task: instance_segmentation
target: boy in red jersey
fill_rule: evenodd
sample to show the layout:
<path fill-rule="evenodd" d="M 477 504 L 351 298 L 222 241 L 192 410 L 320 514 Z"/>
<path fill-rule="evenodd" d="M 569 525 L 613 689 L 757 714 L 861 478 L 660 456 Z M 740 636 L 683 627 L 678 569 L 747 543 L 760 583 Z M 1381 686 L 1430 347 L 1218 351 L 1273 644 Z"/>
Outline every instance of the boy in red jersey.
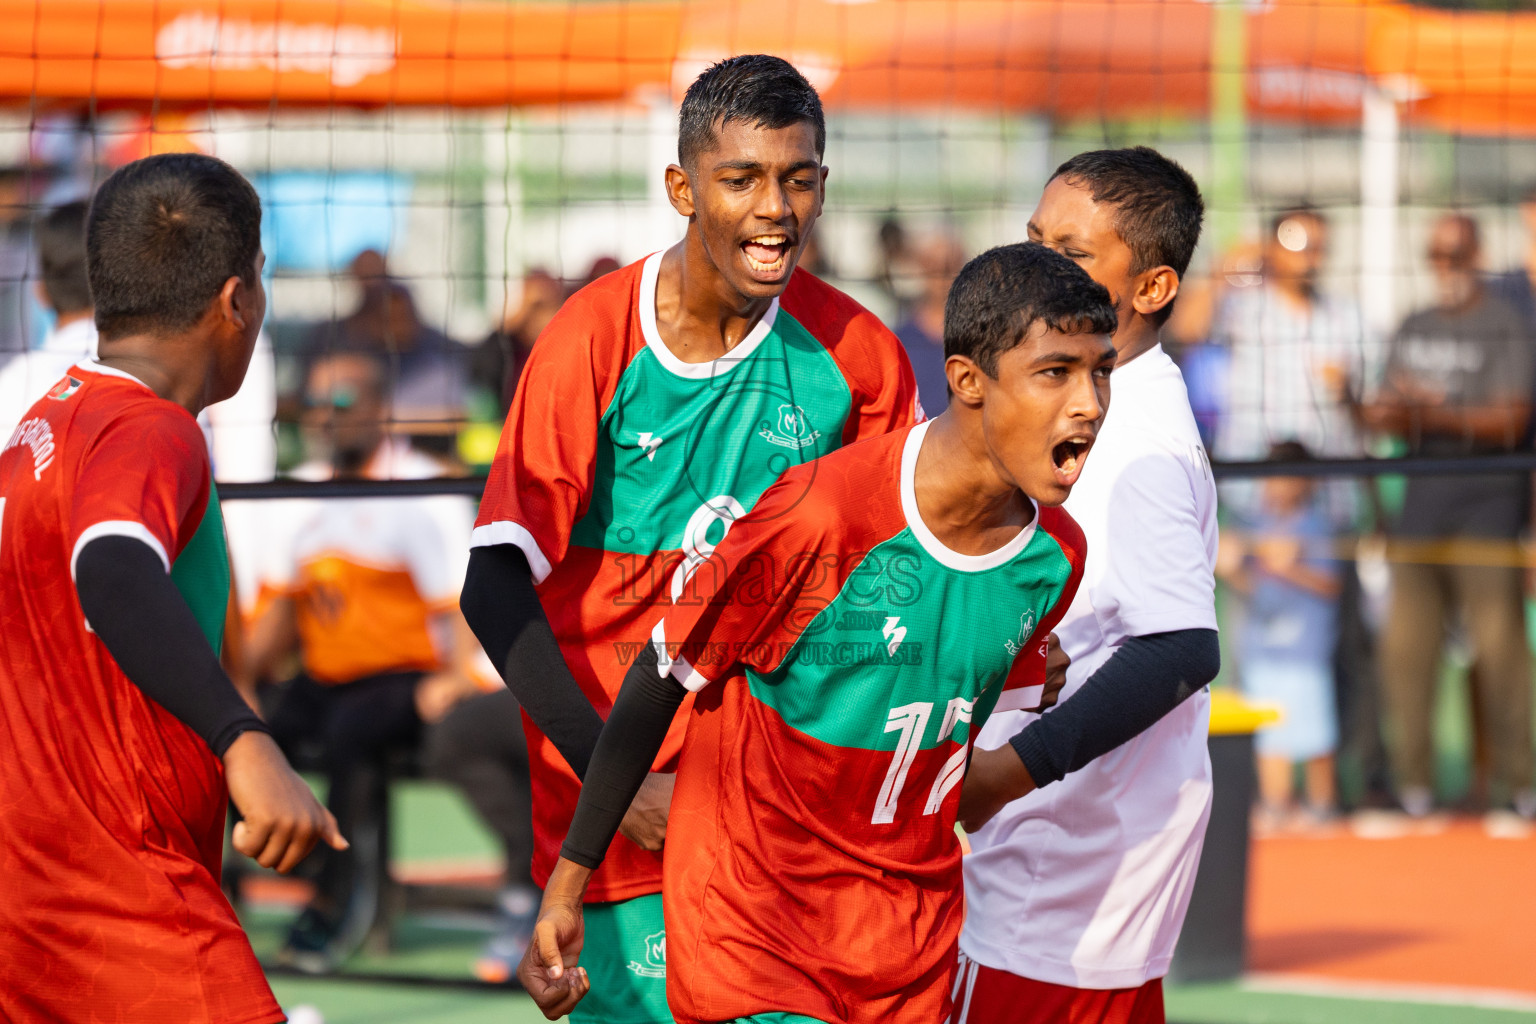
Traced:
<path fill-rule="evenodd" d="M 778 57 L 751 54 L 724 61 L 705 71 L 687 92 L 680 113 L 679 164 L 666 169 L 669 196 L 690 224 L 681 243 L 604 277 L 574 295 L 545 329 L 524 370 L 482 501 L 461 603 L 466 618 L 526 714 L 536 845 L 533 872 L 541 886 L 555 864 L 597 735 L 627 668 L 723 534 L 783 472 L 851 442 L 912 424 L 920 418 L 914 378 L 899 341 L 867 310 L 795 265 L 822 208 L 825 130 L 819 97 L 801 74 Z M 601 873 L 588 889 L 588 966 L 608 983 L 573 1019 L 614 1024 L 667 1023 L 661 861 L 680 728 L 663 751 Z M 519 941 L 491 950 L 510 974 L 532 929 L 530 913 Z"/>
<path fill-rule="evenodd" d="M 1038 706 L 1044 682 L 1043 638 L 1073 599 L 1084 558 L 1081 532 L 1056 506 L 1068 497 L 1107 408 L 1115 315 L 1107 292 L 1068 260 L 1035 244 L 992 249 L 966 266 L 953 285 L 944 319 L 950 406 L 933 422 L 860 443 L 788 472 L 729 533 L 698 573 L 698 594 L 674 604 L 627 677 L 600 739 L 520 977 L 551 1020 L 578 1003 L 591 984 L 577 964 L 584 936 L 580 897 L 685 695 L 694 693 L 668 837 L 664 896 L 669 945 L 668 1001 L 678 1021 L 934 1022 L 945 1015 L 963 904 L 956 812 L 972 734 L 993 710 Z"/>
<path fill-rule="evenodd" d="M 0 1019 L 17 1024 L 177 1021 L 204 1024 L 263 1024 L 284 1019 L 219 884 L 227 792 L 242 814 L 234 845 L 266 866 L 288 871 L 321 839 L 344 846 L 333 821 L 290 767 L 217 663 L 230 581 L 221 519 L 197 412 L 239 390 L 264 313 L 257 195 L 232 167 L 207 156 L 174 153 L 122 167 L 103 184 L 91 210 L 87 238 L 88 271 L 100 336 L 100 361 L 76 366 L 30 409 L 0 453 L 0 747 L 0 994 Z"/>

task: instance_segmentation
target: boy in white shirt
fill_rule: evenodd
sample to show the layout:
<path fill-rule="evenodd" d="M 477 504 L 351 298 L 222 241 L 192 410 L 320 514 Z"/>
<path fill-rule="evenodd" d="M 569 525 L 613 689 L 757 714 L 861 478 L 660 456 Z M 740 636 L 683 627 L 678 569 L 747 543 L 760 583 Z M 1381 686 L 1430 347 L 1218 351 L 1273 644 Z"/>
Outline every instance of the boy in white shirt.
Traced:
<path fill-rule="evenodd" d="M 0 357 L 0 442 L 8 438 L 29 407 L 76 363 L 93 360 L 97 353 L 97 337 L 86 269 L 85 226 L 89 203 L 77 200 L 52 209 L 38 223 L 35 229 L 38 275 L 36 286 L 38 298 L 55 313 L 55 325 L 39 348 Z"/>
<path fill-rule="evenodd" d="M 1219 669 L 1213 574 L 1217 547 L 1216 492 L 1180 372 L 1161 347 L 1159 337 L 1198 239 L 1204 206 L 1194 181 L 1181 167 L 1149 148 L 1082 153 L 1057 169 L 1029 223 L 1029 237 L 1070 257 L 1112 293 L 1119 316 L 1111 403 L 1098 442 L 1066 507 L 1083 527 L 1089 548 L 1083 585 L 1055 633 L 1072 661 L 1059 706 L 1042 716 L 1010 711 L 994 715 L 979 737 L 959 817 L 973 838 L 965 864 L 968 915 L 960 941 L 954 1023 L 1162 1024 L 1161 978 L 1169 968 L 1196 873 L 1211 801 L 1206 685 Z"/>

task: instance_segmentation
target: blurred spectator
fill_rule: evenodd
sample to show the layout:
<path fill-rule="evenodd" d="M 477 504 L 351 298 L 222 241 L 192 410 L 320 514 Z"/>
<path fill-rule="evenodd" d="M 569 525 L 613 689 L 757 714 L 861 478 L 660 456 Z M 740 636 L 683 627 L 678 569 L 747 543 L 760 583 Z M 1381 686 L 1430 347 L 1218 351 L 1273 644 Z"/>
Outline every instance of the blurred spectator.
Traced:
<path fill-rule="evenodd" d="M 1318 457 L 1364 456 L 1366 437 L 1352 418 L 1353 397 L 1374 387 L 1381 373 L 1381 345 L 1366 329 L 1356 300 L 1324 290 L 1319 282 L 1328 251 L 1328 224 L 1320 212 L 1302 206 L 1275 215 L 1263 240 L 1256 282 L 1251 257 L 1238 253 L 1215 312 L 1210 338 L 1230 353 L 1225 406 L 1216 424 L 1213 454 L 1224 460 L 1262 460 L 1277 441 L 1296 440 Z M 1365 803 L 1388 803 L 1391 799 L 1378 707 L 1374 638 L 1365 616 L 1365 597 L 1357 564 L 1340 563 L 1339 639 L 1334 652 L 1335 688 L 1343 734 L 1341 752 L 1363 777 Z M 1336 531 L 1380 529 L 1375 484 L 1334 477 L 1319 483 L 1319 499 Z M 1230 481 L 1221 488 L 1223 506 L 1243 517 L 1261 514 L 1260 489 L 1249 481 Z"/>
<path fill-rule="evenodd" d="M 1260 507 L 1245 533 L 1223 531 L 1217 568 L 1226 581 L 1248 597 L 1248 610 L 1240 632 L 1241 681 L 1244 692 L 1259 701 L 1278 706 L 1284 715 L 1279 723 L 1257 733 L 1260 803 L 1256 824 L 1262 833 L 1293 827 L 1308 828 L 1324 825 L 1335 813 L 1334 755 L 1338 738 L 1332 663 L 1337 631 L 1337 601 L 1341 587 L 1332 549 L 1333 528 L 1317 499 L 1317 485 L 1309 478 L 1277 476 L 1263 480 Z M 1271 461 L 1304 462 L 1313 458 L 1303 445 L 1289 440 L 1271 448 Z M 1297 808 L 1293 799 L 1293 774 L 1298 763 L 1304 766 L 1305 808 Z"/>
<path fill-rule="evenodd" d="M 517 308 L 509 311 L 502 324 L 480 343 L 471 357 L 471 374 L 475 384 L 496 396 L 502 417 L 508 411 L 524 366 L 536 340 L 563 303 L 565 295 L 560 282 L 543 268 L 527 271 L 523 277 L 521 299 Z"/>
<path fill-rule="evenodd" d="M 1228 388 L 1232 355 L 1227 347 L 1212 340 L 1216 316 L 1231 290 L 1257 286 L 1262 283 L 1262 248 L 1247 241 L 1230 247 L 1203 277 L 1186 276 L 1176 304 L 1163 332 L 1164 344 L 1181 369 L 1202 440 L 1208 449 L 1214 449 L 1217 428 L 1228 406 Z"/>
<path fill-rule="evenodd" d="M 1524 613 L 1523 574 L 1513 544 L 1528 520 L 1529 473 L 1498 474 L 1409 477 L 1396 537 L 1390 610 L 1383 638 L 1384 694 L 1400 804 L 1412 817 L 1425 817 L 1433 807 L 1431 722 L 1440 661 L 1448 630 L 1459 624 L 1470 640 L 1479 672 L 1478 697 L 1487 734 L 1494 780 L 1506 805 L 1489 818 L 1490 828 L 1518 824 L 1511 811 L 1527 819 L 1536 814 L 1536 793 L 1532 792 L 1531 678 Z M 1513 450 L 1525 437 L 1530 411 L 1533 351 L 1521 317 L 1510 305 L 1488 293 L 1479 274 L 1480 244 L 1477 223 L 1465 215 L 1448 214 L 1434 224 L 1427 255 L 1435 277 L 1436 305 L 1408 316 L 1390 342 L 1384 386 L 1377 399 L 1359 409 L 1362 423 L 1405 439 L 1415 455 L 1461 456 Z"/>
<path fill-rule="evenodd" d="M 382 864 L 362 859 L 359 825 L 380 802 L 386 752 L 417 743 L 423 723 L 441 719 L 454 704 L 480 691 L 484 658 L 457 609 L 474 509 L 465 498 L 400 497 L 292 501 L 272 506 L 273 529 L 262 578 L 262 607 L 249 637 L 241 683 L 249 693 L 257 680 L 271 677 L 285 657 L 296 650 L 302 670 L 277 696 L 267 719 L 276 739 L 293 757 L 316 740 L 328 784 L 327 802 L 353 849 L 322 854 L 315 898 L 291 927 L 282 955 L 285 961 L 312 971 L 328 970 L 355 949 L 371 924 Z M 307 387 L 309 439 L 325 458 L 305 464 L 296 475 L 310 479 L 440 476 L 441 467 L 386 433 L 389 410 L 384 367 L 375 356 L 344 352 L 316 360 Z"/>
<path fill-rule="evenodd" d="M 505 859 L 504 884 L 498 900 L 498 927 L 472 966 L 477 977 L 490 984 L 509 982 L 530 941 L 541 897 L 531 875 L 533 848 L 529 762 L 520 706 L 510 691 L 502 687 L 460 702 L 429 730 L 423 747 L 427 773 L 457 786 L 501 843 Z M 486 658 L 487 672 L 494 672 Z"/>
<path fill-rule="evenodd" d="M 1525 192 L 1519 207 L 1520 216 L 1526 232 L 1527 245 L 1521 265 L 1491 276 L 1488 283 L 1490 293 L 1513 307 L 1524 319 L 1536 344 L 1536 186 Z"/>
<path fill-rule="evenodd" d="M 48 212 L 36 225 L 38 277 L 36 285 L 40 300 L 54 313 L 56 323 L 38 350 L 0 353 L 0 440 L 7 438 L 30 406 L 78 362 L 92 361 L 96 356 L 97 338 L 85 264 L 85 225 L 89 207 L 87 202 L 71 202 Z"/>
<path fill-rule="evenodd" d="M 34 339 L 30 297 L 28 293 L 33 258 L 29 236 L 28 170 L 20 167 L 0 167 L 0 357 L 29 350 Z"/>
<path fill-rule="evenodd" d="M 877 284 L 895 311 L 892 321 L 899 321 L 905 317 L 911 305 L 921 296 L 921 275 L 916 267 L 906 230 L 895 216 L 891 215 L 881 221 L 877 230 L 877 260 L 875 274 Z"/>
<path fill-rule="evenodd" d="M 599 256 L 593 260 L 586 273 L 570 290 L 571 295 L 609 273 L 613 272 L 621 268 L 620 262 L 612 256 Z"/>
<path fill-rule="evenodd" d="M 1323 291 L 1318 282 L 1327 252 L 1328 226 L 1320 212 L 1298 208 L 1275 216 L 1263 244 L 1262 279 L 1256 286 L 1229 289 L 1216 313 L 1211 338 L 1229 349 L 1231 359 L 1227 409 L 1216 433 L 1215 455 L 1223 460 L 1263 460 L 1271 445 L 1282 440 L 1296 439 L 1317 455 L 1344 457 L 1363 454 L 1362 438 L 1351 419 L 1345 395 L 1369 386 L 1379 369 L 1379 354 L 1367 336 L 1358 305 L 1353 299 Z"/>
<path fill-rule="evenodd" d="M 359 306 L 342 320 L 319 326 L 308 342 L 307 362 L 338 352 L 369 353 L 383 360 L 388 369 L 387 381 L 393 396 L 394 430 L 410 437 L 415 444 L 438 455 L 452 452 L 454 436 L 464 420 L 467 400 L 469 351 L 422 321 L 408 287 L 389 275 L 384 255 L 367 249 L 355 258 L 349 270 L 360 289 Z"/>
<path fill-rule="evenodd" d="M 936 416 L 946 409 L 949 395 L 945 366 L 943 328 L 945 303 L 952 283 L 965 261 L 965 253 L 959 240 L 948 234 L 936 234 L 924 238 L 911 252 L 920 275 L 921 289 L 919 296 L 893 330 L 905 347 L 916 378 L 921 403 L 928 416 Z"/>

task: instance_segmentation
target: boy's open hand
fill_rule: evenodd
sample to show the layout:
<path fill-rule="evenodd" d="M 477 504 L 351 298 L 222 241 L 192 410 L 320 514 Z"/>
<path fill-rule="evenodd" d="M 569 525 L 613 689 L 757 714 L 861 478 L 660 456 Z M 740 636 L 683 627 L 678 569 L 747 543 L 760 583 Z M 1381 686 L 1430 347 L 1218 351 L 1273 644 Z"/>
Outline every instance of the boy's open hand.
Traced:
<path fill-rule="evenodd" d="M 570 900 L 548 890 L 535 925 L 533 937 L 517 970 L 518 980 L 548 1020 L 555 1020 L 569 1013 L 590 989 L 590 980 L 584 968 L 577 966 L 584 939 L 584 924 L 580 900 Z"/>
<path fill-rule="evenodd" d="M 243 817 L 233 830 L 233 847 L 263 866 L 286 874 L 303 859 L 320 839 L 339 851 L 350 845 L 340 833 L 334 817 L 318 802 L 305 782 L 294 772 L 272 738 L 263 732 L 247 731 L 238 736 L 223 755 L 225 778 L 230 798 Z"/>
<path fill-rule="evenodd" d="M 667 822 L 676 778 L 674 774 L 652 772 L 647 776 L 620 825 L 620 832 L 641 848 L 654 852 L 663 849 L 667 828 Z"/>

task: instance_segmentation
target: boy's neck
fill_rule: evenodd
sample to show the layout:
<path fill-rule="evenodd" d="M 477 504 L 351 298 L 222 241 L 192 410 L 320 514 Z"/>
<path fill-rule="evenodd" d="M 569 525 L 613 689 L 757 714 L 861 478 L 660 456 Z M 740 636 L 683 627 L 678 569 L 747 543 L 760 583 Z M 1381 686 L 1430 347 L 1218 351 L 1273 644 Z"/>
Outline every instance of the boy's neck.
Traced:
<path fill-rule="evenodd" d="M 1148 318 L 1139 313 L 1133 313 L 1129 321 L 1120 328 L 1112 340 L 1117 351 L 1116 368 L 1121 368 L 1156 346 L 1160 343 L 1160 328 L 1152 325 Z"/>
<path fill-rule="evenodd" d="M 101 343 L 98 363 L 131 375 L 160 397 L 181 406 L 196 416 L 208 405 L 209 355 L 207 349 L 182 338 L 169 339 L 143 335 L 133 335 Z"/>
<path fill-rule="evenodd" d="M 914 493 L 919 516 L 938 540 L 956 553 L 983 556 L 1004 546 L 1034 520 L 1034 503 L 1006 478 L 989 455 L 981 436 L 979 414 L 965 408 L 957 412 L 953 407 L 929 423 L 914 469 Z"/>
<path fill-rule="evenodd" d="M 665 252 L 659 271 L 655 298 L 657 327 L 663 342 L 679 360 L 690 363 L 708 362 L 729 353 L 747 337 L 772 304 L 772 298 L 752 298 L 740 295 L 714 266 L 692 226 L 683 240 Z"/>

